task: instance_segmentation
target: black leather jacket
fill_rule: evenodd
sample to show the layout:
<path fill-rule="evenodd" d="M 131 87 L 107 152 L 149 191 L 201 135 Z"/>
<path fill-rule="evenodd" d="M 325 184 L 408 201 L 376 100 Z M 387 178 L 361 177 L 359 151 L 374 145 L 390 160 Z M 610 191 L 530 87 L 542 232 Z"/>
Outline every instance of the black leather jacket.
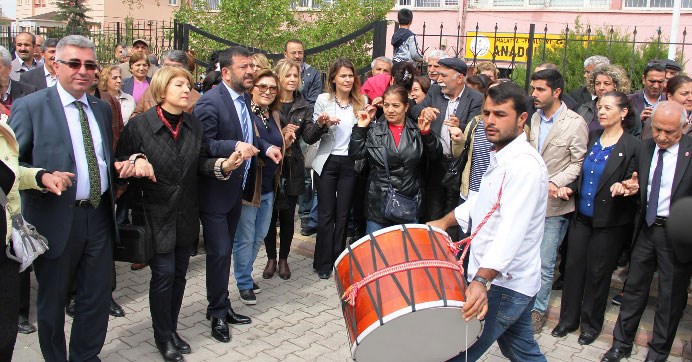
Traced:
<path fill-rule="evenodd" d="M 312 123 L 313 111 L 313 106 L 304 98 L 300 92 L 296 91 L 294 95 L 294 102 L 288 114 L 284 114 L 283 110 L 280 113 L 280 122 L 282 128 L 289 124 L 294 124 L 300 127 L 296 132 L 296 140 L 286 152 L 282 169 L 281 180 L 286 196 L 297 196 L 305 193 L 304 171 L 305 173 L 304 156 L 301 150 L 300 143 L 303 131 L 308 124 Z"/>

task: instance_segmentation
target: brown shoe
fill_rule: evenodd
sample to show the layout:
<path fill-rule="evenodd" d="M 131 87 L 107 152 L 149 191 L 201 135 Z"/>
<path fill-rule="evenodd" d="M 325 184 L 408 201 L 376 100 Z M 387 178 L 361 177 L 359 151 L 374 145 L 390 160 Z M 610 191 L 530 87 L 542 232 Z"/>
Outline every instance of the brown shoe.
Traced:
<path fill-rule="evenodd" d="M 286 280 L 290 279 L 291 275 L 291 272 L 287 263 L 287 259 L 279 259 L 278 265 L 280 278 Z"/>
<path fill-rule="evenodd" d="M 276 259 L 268 259 L 268 260 L 262 275 L 264 279 L 269 279 L 273 277 L 276 271 L 277 267 L 277 263 Z"/>
<path fill-rule="evenodd" d="M 131 270 L 136 271 L 136 270 L 140 270 L 148 266 L 148 264 L 146 263 L 132 263 L 131 266 Z"/>
<path fill-rule="evenodd" d="M 533 334 L 537 334 L 541 333 L 543 327 L 546 321 L 546 317 L 538 311 L 535 310 L 531 312 L 532 327 L 533 333 Z"/>

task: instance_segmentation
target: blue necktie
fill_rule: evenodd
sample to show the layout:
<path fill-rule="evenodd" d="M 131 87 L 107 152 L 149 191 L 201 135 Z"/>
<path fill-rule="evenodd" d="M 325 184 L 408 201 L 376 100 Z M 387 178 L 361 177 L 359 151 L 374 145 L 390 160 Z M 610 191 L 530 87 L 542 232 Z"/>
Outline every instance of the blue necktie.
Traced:
<path fill-rule="evenodd" d="M 250 131 L 250 120 L 248 110 L 243 96 L 239 97 L 241 105 L 241 119 L 240 121 L 244 139 L 244 142 L 248 143 L 252 143 Z M 243 190 L 245 187 L 250 167 L 250 160 L 245 162 L 245 164 L 242 185 Z"/>
<path fill-rule="evenodd" d="M 658 203 L 659 199 L 659 194 L 661 183 L 663 163 L 663 156 L 666 151 L 665 149 L 659 149 L 658 154 L 658 160 L 653 176 L 651 184 L 651 189 L 647 206 L 645 220 L 648 226 L 653 225 L 657 216 Z"/>

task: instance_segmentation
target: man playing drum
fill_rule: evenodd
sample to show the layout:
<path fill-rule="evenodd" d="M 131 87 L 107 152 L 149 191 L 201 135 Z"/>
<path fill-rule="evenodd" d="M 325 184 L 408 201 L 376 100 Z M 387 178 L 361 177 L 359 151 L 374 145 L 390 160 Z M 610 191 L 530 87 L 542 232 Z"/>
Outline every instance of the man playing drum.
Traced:
<path fill-rule="evenodd" d="M 487 139 L 495 146 L 490 155 L 490 164 L 482 179 L 479 193 L 470 197 L 466 202 L 441 219 L 429 222 L 429 225 L 445 229 L 458 224 L 466 231 L 472 223 L 472 246 L 468 269 L 469 286 L 466 290 L 466 301 L 463 307 L 464 318 L 468 321 L 475 317 L 480 320 L 485 319 L 484 329 L 479 339 L 466 351 L 461 353 L 449 361 L 477 361 L 496 340 L 503 354 L 512 361 L 547 361 L 533 337 L 531 319 L 531 312 L 536 294 L 541 286 L 541 269 L 540 246 L 543 235 L 547 196 L 547 169 L 540 155 L 527 141 L 523 130 L 527 117 L 525 92 L 518 86 L 511 83 L 504 83 L 488 90 L 482 111 Z"/>

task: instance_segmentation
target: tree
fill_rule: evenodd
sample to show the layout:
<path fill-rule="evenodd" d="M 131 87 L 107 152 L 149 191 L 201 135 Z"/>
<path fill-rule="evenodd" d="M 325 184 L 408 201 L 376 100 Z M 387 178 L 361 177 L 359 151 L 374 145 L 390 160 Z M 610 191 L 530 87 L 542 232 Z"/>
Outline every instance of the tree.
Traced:
<path fill-rule="evenodd" d="M 90 9 L 86 5 L 86 0 L 57 0 L 56 5 L 58 9 L 56 19 L 62 21 L 66 21 L 65 34 L 72 34 L 88 36 L 90 32 L 89 29 L 89 23 L 87 13 Z"/>

